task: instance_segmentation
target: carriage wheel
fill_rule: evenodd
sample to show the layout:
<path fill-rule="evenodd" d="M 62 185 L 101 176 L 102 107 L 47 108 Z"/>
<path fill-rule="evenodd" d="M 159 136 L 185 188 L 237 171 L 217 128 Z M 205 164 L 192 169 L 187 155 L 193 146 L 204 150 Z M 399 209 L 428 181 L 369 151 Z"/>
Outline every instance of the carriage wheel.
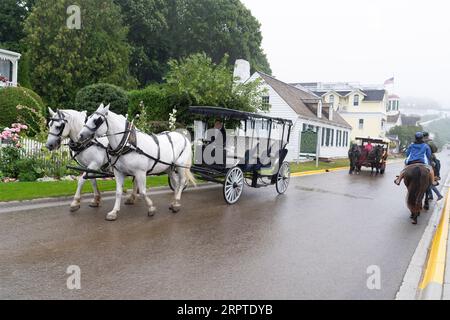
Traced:
<path fill-rule="evenodd" d="M 225 201 L 229 204 L 235 204 L 239 199 L 242 193 L 244 185 L 244 175 L 242 170 L 238 167 L 234 167 L 228 171 L 225 177 L 223 191 Z"/>
<path fill-rule="evenodd" d="M 284 194 L 287 189 L 289 184 L 290 178 L 290 167 L 288 162 L 283 162 L 277 174 L 276 189 L 279 194 Z"/>
<path fill-rule="evenodd" d="M 171 190 L 174 191 L 175 191 L 175 184 L 176 186 L 175 180 L 174 182 L 171 176 L 171 174 L 169 174 L 168 177 L 168 184 Z M 188 183 L 186 180 L 185 185 L 183 188 L 183 192 L 187 187 Z"/>

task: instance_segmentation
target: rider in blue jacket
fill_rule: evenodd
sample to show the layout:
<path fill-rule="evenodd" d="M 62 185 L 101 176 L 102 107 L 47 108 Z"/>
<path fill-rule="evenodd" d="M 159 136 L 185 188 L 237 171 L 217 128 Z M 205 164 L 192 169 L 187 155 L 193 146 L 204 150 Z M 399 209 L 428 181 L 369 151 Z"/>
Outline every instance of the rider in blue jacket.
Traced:
<path fill-rule="evenodd" d="M 429 169 L 433 185 L 435 181 L 433 169 L 431 165 L 432 164 L 431 159 L 432 154 L 431 149 L 428 144 L 424 142 L 424 136 L 422 132 L 417 132 L 415 135 L 415 142 L 411 144 L 408 148 L 406 152 L 407 157 L 405 161 L 406 166 L 413 164 L 423 164 L 428 166 L 430 170 Z M 394 182 L 399 186 L 403 178 L 404 171 L 403 170 Z"/>

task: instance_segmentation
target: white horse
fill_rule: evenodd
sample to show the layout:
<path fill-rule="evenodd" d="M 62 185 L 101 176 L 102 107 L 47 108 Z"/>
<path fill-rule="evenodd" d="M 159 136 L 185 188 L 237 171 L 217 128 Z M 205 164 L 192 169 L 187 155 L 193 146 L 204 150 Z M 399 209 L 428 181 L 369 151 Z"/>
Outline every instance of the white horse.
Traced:
<path fill-rule="evenodd" d="M 116 180 L 116 198 L 114 208 L 106 216 L 106 220 L 113 221 L 117 219 L 117 215 L 120 210 L 124 179 L 127 175 L 135 177 L 135 185 L 131 199 L 135 198 L 137 188 L 145 199 L 148 206 L 148 216 L 154 216 L 156 209 L 146 191 L 146 178 L 148 173 L 154 175 L 167 172 L 175 183 L 174 189 L 174 199 L 169 208 L 174 212 L 178 212 L 181 207 L 180 201 L 182 192 L 188 180 L 195 185 L 195 180 L 190 170 L 192 163 L 192 150 L 190 140 L 184 135 L 177 132 L 169 132 L 151 136 L 134 129 L 126 118 L 109 110 L 109 106 L 102 105 L 89 117 L 79 135 L 79 141 L 86 141 L 94 137 L 108 136 L 109 144 L 109 150 Z"/>
<path fill-rule="evenodd" d="M 108 144 L 108 138 L 99 138 L 95 142 L 87 144 L 82 144 L 78 143 L 78 135 L 84 124 L 87 116 L 85 111 L 81 112 L 73 110 L 58 110 L 55 112 L 49 107 L 49 113 L 51 117 L 49 124 L 49 133 L 46 144 L 46 147 L 51 151 L 58 149 L 61 145 L 61 141 L 69 137 L 71 141 L 71 149 L 77 149 L 72 151 L 75 160 L 81 165 L 91 170 L 99 170 L 109 161 L 106 152 Z M 87 179 L 84 179 L 85 173 L 78 178 L 78 182 L 77 189 L 70 207 L 71 211 L 75 211 L 80 208 L 81 194 L 82 188 Z M 101 203 L 101 196 L 98 188 L 96 179 L 90 179 L 94 192 L 94 198 L 89 205 L 92 207 L 99 207 Z M 131 205 L 131 200 L 126 202 Z"/>

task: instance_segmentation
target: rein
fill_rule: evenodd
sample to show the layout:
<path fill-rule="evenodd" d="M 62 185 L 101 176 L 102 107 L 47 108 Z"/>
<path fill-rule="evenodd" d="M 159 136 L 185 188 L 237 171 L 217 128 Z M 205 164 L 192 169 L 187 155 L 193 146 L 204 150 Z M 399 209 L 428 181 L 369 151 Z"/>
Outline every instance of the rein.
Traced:
<path fill-rule="evenodd" d="M 168 132 L 162 133 L 167 136 L 172 148 L 173 157 L 173 161 L 171 164 L 160 159 L 160 146 L 158 137 L 152 133 L 150 136 L 154 141 L 158 148 L 157 157 L 149 155 L 137 146 L 136 128 L 134 125 L 134 121 L 130 122 L 126 119 L 125 124 L 125 131 L 102 135 L 102 137 L 108 137 L 120 135 L 123 135 L 119 145 L 113 150 L 109 144 L 107 151 L 109 166 L 114 168 L 120 157 L 131 152 L 135 152 L 148 158 L 154 161 L 152 168 L 146 174 L 150 174 L 154 169 L 158 163 L 169 166 L 174 169 L 177 168 L 191 169 L 189 167 L 174 164 L 185 150 L 187 144 L 186 139 L 182 152 L 176 158 L 173 143 L 173 142 Z M 109 131 L 109 125 L 106 116 L 98 112 L 93 112 L 101 117 L 94 121 L 95 126 L 94 128 L 84 125 L 87 129 L 94 133 L 98 130 L 103 123 L 105 122 Z M 115 158 L 113 162 L 110 157 Z"/>

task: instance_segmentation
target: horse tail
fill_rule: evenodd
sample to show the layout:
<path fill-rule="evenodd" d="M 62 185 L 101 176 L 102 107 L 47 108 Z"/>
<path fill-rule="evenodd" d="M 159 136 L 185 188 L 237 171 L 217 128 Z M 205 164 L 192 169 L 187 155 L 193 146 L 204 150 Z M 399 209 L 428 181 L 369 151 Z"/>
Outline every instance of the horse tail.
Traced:
<path fill-rule="evenodd" d="M 425 182 L 421 180 L 428 179 L 427 175 L 423 176 L 422 168 L 418 166 L 414 168 L 409 177 L 407 202 L 408 206 L 412 211 L 417 212 L 422 209 L 422 205 L 423 197 L 425 193 L 427 186 L 421 185 Z"/>
<path fill-rule="evenodd" d="M 197 186 L 196 180 L 190 169 L 187 169 L 190 168 L 192 165 L 192 158 L 190 157 L 187 164 L 187 168 L 184 171 L 185 176 L 188 182 L 189 181 L 194 187 Z"/>

